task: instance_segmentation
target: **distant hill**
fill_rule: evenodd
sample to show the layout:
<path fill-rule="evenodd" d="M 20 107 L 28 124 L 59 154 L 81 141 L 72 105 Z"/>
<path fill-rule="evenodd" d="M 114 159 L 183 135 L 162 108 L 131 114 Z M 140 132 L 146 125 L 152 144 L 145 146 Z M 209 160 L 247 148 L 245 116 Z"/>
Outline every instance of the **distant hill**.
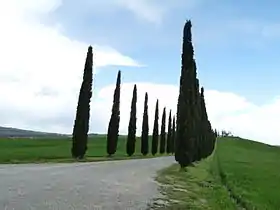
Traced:
<path fill-rule="evenodd" d="M 70 137 L 73 135 L 69 134 L 53 133 L 52 133 L 36 131 L 21 129 L 9 127 L 4 127 L 0 126 L 0 138 L 41 138 L 39 137 L 46 138 L 53 138 L 66 137 Z M 89 133 L 88 135 L 90 138 L 99 136 L 97 137 L 103 136 L 103 134 L 101 134 Z M 104 136 L 106 136 L 105 133 Z"/>
<path fill-rule="evenodd" d="M 57 133 L 51 133 L 35 131 L 21 129 L 8 127 L 1 127 L 0 125 L 0 138 L 6 138 L 11 137 L 24 138 L 41 137 L 65 137 L 70 135 L 61 134 Z"/>

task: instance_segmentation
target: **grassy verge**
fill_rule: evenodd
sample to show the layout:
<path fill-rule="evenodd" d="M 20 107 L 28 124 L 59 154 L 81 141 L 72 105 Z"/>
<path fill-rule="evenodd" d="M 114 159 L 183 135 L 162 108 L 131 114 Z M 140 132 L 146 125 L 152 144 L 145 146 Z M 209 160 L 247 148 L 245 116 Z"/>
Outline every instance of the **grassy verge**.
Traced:
<path fill-rule="evenodd" d="M 0 163 L 34 163 L 57 162 L 75 162 L 76 160 L 72 159 L 70 152 L 72 142 L 70 138 L 46 139 L 41 139 L 0 139 Z M 107 157 L 106 150 L 106 136 L 102 135 L 94 137 L 90 138 L 88 142 L 88 150 L 85 159 L 81 162 L 97 161 L 120 160 L 127 159 L 148 158 L 152 158 L 152 155 L 142 156 L 140 149 L 140 140 L 138 137 L 136 144 L 136 152 L 131 158 L 126 155 L 126 136 L 120 136 L 118 144 L 118 148 L 116 154 L 112 157 Z M 159 158 L 159 155 L 154 156 Z"/>
<path fill-rule="evenodd" d="M 161 185 L 160 189 L 165 197 L 160 201 L 166 201 L 168 205 L 154 205 L 153 209 L 170 209 L 190 209 L 194 210 L 207 209 L 221 210 L 225 209 L 229 210 L 234 209 L 262 210 L 267 209 L 280 209 L 280 202 L 279 198 L 280 186 L 280 175 L 279 171 L 280 165 L 280 148 L 238 138 L 219 138 L 217 144 L 216 149 L 213 155 L 207 159 L 200 162 L 193 167 L 188 167 L 186 172 L 179 171 L 178 165 L 174 165 L 159 172 L 157 179 Z"/>
<path fill-rule="evenodd" d="M 201 210 L 235 210 L 239 208 L 236 205 L 231 199 L 228 194 L 227 190 L 222 184 L 217 174 L 217 170 L 215 162 L 213 161 L 213 157 L 209 157 L 208 159 L 204 160 L 197 164 L 193 167 L 188 167 L 186 171 L 179 171 L 179 167 L 176 163 L 170 167 L 160 171 L 157 180 L 160 184 L 160 189 L 165 198 L 159 198 L 160 202 L 157 199 L 152 209 L 167 210 L 178 210 L 182 209 Z M 158 203 L 164 203 L 166 204 L 157 204 Z"/>

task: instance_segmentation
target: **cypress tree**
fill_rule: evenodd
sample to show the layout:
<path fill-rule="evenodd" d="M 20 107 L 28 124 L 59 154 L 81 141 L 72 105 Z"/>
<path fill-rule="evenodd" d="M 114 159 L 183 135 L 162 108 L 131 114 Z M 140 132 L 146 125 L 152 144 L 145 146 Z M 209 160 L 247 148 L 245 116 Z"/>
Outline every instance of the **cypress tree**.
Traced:
<path fill-rule="evenodd" d="M 214 130 L 216 138 L 218 137 L 218 133 L 217 129 Z"/>
<path fill-rule="evenodd" d="M 92 83 L 93 77 L 92 73 L 93 59 L 92 47 L 90 46 L 89 45 L 86 59 L 83 76 L 83 81 L 80 90 L 77 108 L 75 121 L 74 123 L 72 139 L 72 147 L 71 149 L 72 157 L 80 159 L 84 158 L 84 156 L 87 150 L 87 145 L 89 125 L 90 111 L 90 102 L 92 95 Z"/>
<path fill-rule="evenodd" d="M 148 116 L 148 93 L 146 92 L 145 94 L 144 109 L 142 125 L 141 145 L 141 152 L 144 156 L 148 154 L 149 148 L 149 144 L 148 146 L 149 140 L 149 133 Z"/>
<path fill-rule="evenodd" d="M 201 148 L 202 148 L 204 143 L 203 141 L 201 128 L 202 124 L 201 119 L 201 104 L 200 99 L 201 101 L 201 96 L 199 90 L 199 81 L 197 78 L 195 81 L 194 94 L 195 92 L 195 100 L 196 108 L 194 114 L 194 133 L 195 137 L 194 140 L 193 157 L 193 161 L 197 161 L 201 160 L 202 157 L 201 152 Z M 194 68 L 196 72 L 196 65 L 194 62 Z"/>
<path fill-rule="evenodd" d="M 107 137 L 107 152 L 109 156 L 115 154 L 117 148 L 118 138 L 119 129 L 120 115 L 120 95 L 121 75 L 121 71 L 118 71 L 116 86 L 114 93 L 113 99 L 113 103 L 111 117 L 109 123 Z"/>
<path fill-rule="evenodd" d="M 155 112 L 154 123 L 153 131 L 152 142 L 152 155 L 155 155 L 157 153 L 158 149 L 158 143 L 159 127 L 158 123 L 159 117 L 158 100 L 156 102 Z"/>
<path fill-rule="evenodd" d="M 171 109 L 169 113 L 168 125 L 168 129 L 167 140 L 167 144 L 166 151 L 168 154 L 171 153 L 172 145 L 171 147 L 172 139 L 172 124 Z"/>
<path fill-rule="evenodd" d="M 135 151 L 136 133 L 136 120 L 137 120 L 136 116 L 136 112 L 137 96 L 137 90 L 136 83 L 134 86 L 132 99 L 131 106 L 130 119 L 128 129 L 128 134 L 127 138 L 126 151 L 128 155 L 129 156 L 133 155 Z"/>
<path fill-rule="evenodd" d="M 202 131 L 204 142 L 202 149 L 202 154 L 203 158 L 204 158 L 211 154 L 214 148 L 215 142 L 215 135 L 212 129 L 211 124 L 208 118 L 205 101 L 204 96 L 204 89 L 202 86 L 201 91 L 201 115 L 202 127 Z"/>
<path fill-rule="evenodd" d="M 204 96 L 204 89 L 202 86 L 200 95 L 201 99 L 200 101 L 201 103 L 201 131 L 203 143 L 204 143 L 202 147 L 202 156 L 203 158 L 207 157 L 208 150 L 209 146 L 209 141 L 207 141 L 207 135 L 208 131 L 207 124 L 208 119 L 207 118 L 207 114 L 205 105 Z"/>
<path fill-rule="evenodd" d="M 161 129 L 160 142 L 160 154 L 166 153 L 165 152 L 166 136 L 166 131 L 165 133 L 166 127 L 166 109 L 164 106 L 162 117 Z"/>
<path fill-rule="evenodd" d="M 175 137 L 176 133 L 175 116 L 173 116 L 172 131 L 171 147 L 171 152 L 173 155 L 174 151 L 175 145 L 175 141 L 176 135 Z"/>
<path fill-rule="evenodd" d="M 180 88 L 177 107 L 177 114 L 176 139 L 175 158 L 182 168 L 183 168 L 191 164 L 193 160 L 195 142 L 197 137 L 196 126 L 197 123 L 195 117 L 197 110 L 196 91 L 195 93 L 196 85 L 196 69 L 195 62 L 193 58 L 194 52 L 192 43 L 191 26 L 191 20 L 186 21 L 183 32 L 183 42 L 182 59 L 182 63 L 180 81 Z"/>

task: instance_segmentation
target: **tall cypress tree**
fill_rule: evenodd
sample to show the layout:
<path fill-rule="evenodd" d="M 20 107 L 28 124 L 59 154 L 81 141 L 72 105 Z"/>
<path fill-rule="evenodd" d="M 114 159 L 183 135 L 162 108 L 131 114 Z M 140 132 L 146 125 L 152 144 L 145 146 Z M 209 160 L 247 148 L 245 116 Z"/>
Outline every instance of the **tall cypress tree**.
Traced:
<path fill-rule="evenodd" d="M 192 43 L 191 26 L 191 21 L 186 21 L 184 28 L 183 35 L 183 43 L 182 62 L 180 82 L 180 88 L 177 107 L 177 114 L 176 139 L 175 158 L 182 168 L 192 163 L 193 159 L 194 144 L 196 140 L 197 135 L 196 130 L 196 123 L 195 114 L 197 107 L 196 95 L 195 91 L 196 75 L 196 69 L 195 62 L 193 58 L 194 52 Z"/>
<path fill-rule="evenodd" d="M 148 116 L 148 93 L 146 92 L 145 94 L 144 109 L 142 125 L 141 145 L 141 152 L 144 156 L 148 154 L 149 148 L 149 144 L 148 146 L 149 140 L 149 133 Z"/>
<path fill-rule="evenodd" d="M 114 93 L 112 110 L 111 117 L 109 123 L 107 137 L 107 152 L 109 156 L 115 154 L 117 147 L 119 130 L 120 114 L 120 95 L 121 75 L 121 71 L 118 71 L 116 86 Z"/>
<path fill-rule="evenodd" d="M 214 148 L 215 144 L 215 138 L 216 140 L 215 134 L 212 129 L 211 124 L 208 118 L 205 102 L 204 95 L 204 89 L 202 86 L 201 91 L 201 117 L 202 129 L 203 141 L 204 143 L 202 147 L 202 157 L 204 158 L 211 154 Z"/>
<path fill-rule="evenodd" d="M 201 160 L 202 156 L 202 149 L 204 142 L 202 137 L 203 135 L 201 129 L 202 124 L 201 117 L 201 104 L 200 99 L 201 101 L 201 96 L 199 90 L 199 81 L 197 78 L 195 81 L 194 94 L 195 92 L 195 98 L 194 98 L 196 106 L 196 109 L 193 116 L 194 120 L 194 136 L 195 136 L 194 140 L 193 157 L 193 161 L 197 161 Z M 195 70 L 196 72 L 196 65 L 194 65 Z"/>
<path fill-rule="evenodd" d="M 152 155 L 155 155 L 158 151 L 158 143 L 159 127 L 158 121 L 159 119 L 159 114 L 158 103 L 158 99 L 156 102 L 155 112 L 154 121 L 153 133 L 152 140 Z"/>
<path fill-rule="evenodd" d="M 166 145 L 166 131 L 165 133 L 166 127 L 166 109 L 164 106 L 162 117 L 161 129 L 160 142 L 160 154 L 161 154 L 165 153 Z"/>
<path fill-rule="evenodd" d="M 77 108 L 75 121 L 74 123 L 72 139 L 72 147 L 71 149 L 72 157 L 80 159 L 84 158 L 87 148 L 88 132 L 89 128 L 90 108 L 90 102 L 92 95 L 92 83 L 93 77 L 92 73 L 93 59 L 92 47 L 90 45 L 88 48 L 87 56 L 84 69 L 83 77 L 83 81 L 80 90 Z"/>
<path fill-rule="evenodd" d="M 171 146 L 172 140 L 172 124 L 171 109 L 169 113 L 168 125 L 168 129 L 167 140 L 167 144 L 166 151 L 168 154 L 171 153 L 172 145 Z"/>
<path fill-rule="evenodd" d="M 218 133 L 217 129 L 214 130 L 216 138 L 218 137 Z"/>
<path fill-rule="evenodd" d="M 173 116 L 172 131 L 171 146 L 171 152 L 173 155 L 175 146 L 175 141 L 176 135 L 175 137 L 176 133 L 176 129 L 175 125 L 176 127 L 175 120 L 175 116 Z"/>
<path fill-rule="evenodd" d="M 129 156 L 133 155 L 135 151 L 136 133 L 136 120 L 137 120 L 136 116 L 136 112 L 137 96 L 137 90 L 136 83 L 134 86 L 132 99 L 131 106 L 130 119 L 128 129 L 128 134 L 127 138 L 126 151 Z"/>

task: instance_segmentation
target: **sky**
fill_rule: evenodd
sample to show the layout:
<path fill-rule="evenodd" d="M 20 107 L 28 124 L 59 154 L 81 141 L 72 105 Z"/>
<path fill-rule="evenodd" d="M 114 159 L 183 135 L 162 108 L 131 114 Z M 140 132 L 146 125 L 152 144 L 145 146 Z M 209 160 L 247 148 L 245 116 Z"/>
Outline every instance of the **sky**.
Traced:
<path fill-rule="evenodd" d="M 273 0 L 264 1 L 218 0 L 86 0 L 81 1 L 71 0 L 10 0 L 0 2 L 0 28 L 0 125 L 48 132 L 71 133 L 72 131 L 87 49 L 90 44 L 94 48 L 94 80 L 91 107 L 90 132 L 106 133 L 110 116 L 115 85 L 118 70 L 122 70 L 120 134 L 127 134 L 131 99 L 134 83 L 138 88 L 137 121 L 137 133 L 140 135 L 145 91 L 149 94 L 149 111 L 150 133 L 152 129 L 156 99 L 159 99 L 160 111 L 164 107 L 176 114 L 181 63 L 182 32 L 185 21 L 190 18 L 192 22 L 193 42 L 200 85 L 204 86 L 208 115 L 214 128 L 227 130 L 238 136 L 270 144 L 280 144 L 280 84 L 279 80 L 280 28 L 279 1 Z"/>

